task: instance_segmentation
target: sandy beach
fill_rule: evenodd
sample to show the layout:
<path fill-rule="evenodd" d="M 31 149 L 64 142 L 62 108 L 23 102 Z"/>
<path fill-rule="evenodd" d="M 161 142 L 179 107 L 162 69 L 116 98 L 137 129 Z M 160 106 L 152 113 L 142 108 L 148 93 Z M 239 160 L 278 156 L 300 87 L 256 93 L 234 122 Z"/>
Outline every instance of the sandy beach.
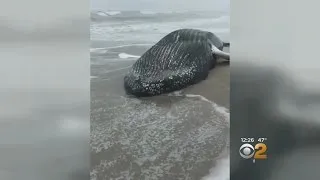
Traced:
<path fill-rule="evenodd" d="M 91 158 L 92 176 L 101 179 L 108 177 L 129 177 L 126 179 L 200 179 L 208 174 L 214 163 L 214 159 L 218 157 L 226 147 L 228 139 L 229 130 L 227 121 L 228 117 L 228 109 L 224 110 L 223 107 L 229 108 L 229 66 L 219 65 L 211 71 L 207 79 L 195 85 L 180 91 L 178 95 L 164 95 L 148 98 L 137 99 L 126 96 L 123 87 L 123 78 L 127 68 L 120 69 L 128 66 L 127 62 L 120 67 L 114 67 L 105 79 L 93 78 L 91 84 L 91 143 L 92 151 Z M 187 94 L 191 96 L 185 97 L 179 97 Z"/>
<path fill-rule="evenodd" d="M 150 46 L 151 42 L 128 41 L 122 42 L 98 42 L 108 48 L 95 48 L 91 55 L 91 138 L 90 142 L 91 150 L 91 171 L 90 175 L 92 180 L 115 179 L 145 180 L 153 179 L 176 180 L 190 180 L 222 178 L 229 174 L 229 166 L 224 164 L 218 167 L 224 152 L 228 150 L 229 136 L 229 86 L 230 82 L 229 65 L 219 64 L 210 73 L 207 79 L 197 84 L 177 92 L 146 98 L 138 98 L 127 96 L 124 91 L 123 80 L 125 74 L 138 57 L 144 53 Z M 210 176 L 213 172 L 214 177 Z"/>

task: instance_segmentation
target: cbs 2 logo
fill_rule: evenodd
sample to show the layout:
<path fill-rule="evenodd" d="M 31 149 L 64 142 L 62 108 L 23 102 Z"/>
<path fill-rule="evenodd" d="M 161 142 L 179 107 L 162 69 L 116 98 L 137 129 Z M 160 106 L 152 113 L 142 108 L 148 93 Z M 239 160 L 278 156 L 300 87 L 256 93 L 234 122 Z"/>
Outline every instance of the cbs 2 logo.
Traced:
<path fill-rule="evenodd" d="M 254 148 L 251 144 L 244 144 L 241 146 L 239 150 L 240 156 L 246 159 L 248 159 L 252 157 L 255 159 L 267 159 L 266 150 L 267 152 L 267 146 L 263 143 L 257 143 Z"/>

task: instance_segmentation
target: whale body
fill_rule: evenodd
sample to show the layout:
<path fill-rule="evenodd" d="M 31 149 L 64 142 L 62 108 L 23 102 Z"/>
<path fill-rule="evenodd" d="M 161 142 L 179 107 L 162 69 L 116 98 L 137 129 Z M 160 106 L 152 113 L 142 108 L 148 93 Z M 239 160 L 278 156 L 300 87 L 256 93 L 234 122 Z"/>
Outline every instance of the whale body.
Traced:
<path fill-rule="evenodd" d="M 222 51 L 225 43 L 220 40 L 217 36 L 210 32 L 194 29 L 180 29 L 170 33 L 164 37 L 157 43 L 144 53 L 133 65 L 125 76 L 124 79 L 124 86 L 126 93 L 132 95 L 140 97 L 145 96 L 153 96 L 171 92 L 182 89 L 206 79 L 210 70 L 215 67 L 218 56 L 229 60 L 229 54 Z"/>

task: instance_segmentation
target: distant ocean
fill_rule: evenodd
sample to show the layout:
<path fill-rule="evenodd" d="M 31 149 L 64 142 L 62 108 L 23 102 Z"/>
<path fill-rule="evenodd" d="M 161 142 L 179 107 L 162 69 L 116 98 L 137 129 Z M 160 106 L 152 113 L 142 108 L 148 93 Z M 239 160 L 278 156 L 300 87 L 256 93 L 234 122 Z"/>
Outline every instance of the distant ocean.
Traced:
<path fill-rule="evenodd" d="M 91 13 L 91 20 L 90 30 L 91 34 L 92 48 L 103 48 L 104 44 L 98 43 L 102 41 L 111 41 L 116 44 L 131 43 L 154 43 L 171 31 L 181 28 L 195 28 L 210 31 L 218 35 L 222 39 L 229 42 L 229 33 L 230 35 L 229 26 L 230 21 L 229 18 L 229 14 L 225 12 L 163 12 L 141 11 L 96 11 Z"/>

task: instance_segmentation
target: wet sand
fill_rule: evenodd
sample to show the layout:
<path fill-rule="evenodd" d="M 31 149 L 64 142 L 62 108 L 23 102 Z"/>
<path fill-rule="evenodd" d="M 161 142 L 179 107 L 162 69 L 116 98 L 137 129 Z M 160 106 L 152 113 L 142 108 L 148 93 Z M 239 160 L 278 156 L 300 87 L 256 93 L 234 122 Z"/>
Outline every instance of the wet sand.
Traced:
<path fill-rule="evenodd" d="M 230 94 L 230 66 L 227 64 L 222 60 L 221 59 L 219 65 L 209 73 L 209 75 L 207 79 L 203 81 L 196 85 L 189 87 L 185 89 L 185 93 L 192 94 L 198 94 L 203 96 L 212 101 L 213 101 L 219 105 L 220 105 L 229 109 L 230 105 L 230 98 L 229 100 Z"/>
<path fill-rule="evenodd" d="M 216 164 L 215 162 L 228 147 L 229 137 L 229 98 L 230 70 L 229 65 L 219 64 L 210 73 L 207 79 L 197 84 L 170 95 L 162 95 L 154 97 L 142 98 L 137 99 L 126 95 L 123 88 L 123 78 L 129 67 L 133 64 L 135 59 L 122 61 L 91 65 L 91 75 L 95 77 L 91 79 L 91 168 L 91 179 L 134 179 L 141 180 L 158 179 L 171 180 L 184 179 L 197 180 L 207 176 Z M 119 51 L 113 48 L 114 54 L 108 53 L 109 58 L 116 58 L 118 52 L 128 52 L 140 56 L 146 48 L 131 48 Z"/>

